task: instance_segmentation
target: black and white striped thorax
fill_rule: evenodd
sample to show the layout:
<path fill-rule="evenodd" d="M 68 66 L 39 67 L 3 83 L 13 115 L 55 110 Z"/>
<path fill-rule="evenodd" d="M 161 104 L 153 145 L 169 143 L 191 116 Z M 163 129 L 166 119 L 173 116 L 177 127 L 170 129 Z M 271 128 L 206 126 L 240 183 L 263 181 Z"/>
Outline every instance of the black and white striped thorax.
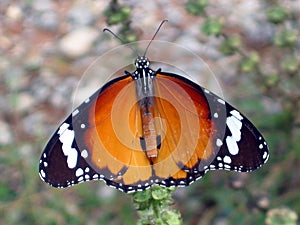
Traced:
<path fill-rule="evenodd" d="M 152 70 L 149 66 L 150 66 L 150 62 L 148 58 L 144 56 L 139 56 L 135 61 L 135 65 L 136 69 L 131 75 L 136 84 L 136 89 L 137 97 L 138 99 L 142 99 L 146 97 L 154 96 L 154 92 L 153 79 L 155 79 L 156 73 L 160 70 L 156 71 Z"/>
<path fill-rule="evenodd" d="M 154 78 L 156 74 L 156 71 L 152 70 L 149 66 L 150 66 L 150 62 L 148 58 L 144 56 L 139 56 L 135 61 L 135 65 L 136 69 L 131 75 L 134 80 L 135 80 L 147 77 Z"/>

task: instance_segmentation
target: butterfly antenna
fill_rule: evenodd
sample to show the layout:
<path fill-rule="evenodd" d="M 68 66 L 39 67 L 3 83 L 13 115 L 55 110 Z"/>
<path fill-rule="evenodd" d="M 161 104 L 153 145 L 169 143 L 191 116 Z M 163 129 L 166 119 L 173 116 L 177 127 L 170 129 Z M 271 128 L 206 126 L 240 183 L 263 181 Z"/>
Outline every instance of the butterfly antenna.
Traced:
<path fill-rule="evenodd" d="M 104 27 L 103 32 L 109 32 L 111 34 L 123 44 L 129 44 L 126 42 L 116 34 L 114 32 L 107 28 L 105 28 Z M 138 51 L 134 48 L 129 45 L 126 46 L 128 47 L 138 56 L 139 56 Z"/>
<path fill-rule="evenodd" d="M 148 44 L 148 46 L 146 48 L 143 56 L 145 56 L 147 52 L 149 47 L 159 31 L 162 26 L 165 22 L 168 22 L 167 18 L 166 20 L 165 18 L 160 24 L 152 38 Z"/>

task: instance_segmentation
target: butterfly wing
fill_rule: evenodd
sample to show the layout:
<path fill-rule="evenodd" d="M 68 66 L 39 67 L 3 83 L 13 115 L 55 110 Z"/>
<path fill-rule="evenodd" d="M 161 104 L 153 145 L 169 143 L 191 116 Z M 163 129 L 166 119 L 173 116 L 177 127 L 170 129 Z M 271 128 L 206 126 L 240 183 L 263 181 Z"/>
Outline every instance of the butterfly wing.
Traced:
<path fill-rule="evenodd" d="M 136 99 L 135 94 L 134 83 L 129 74 L 112 80 L 95 93 L 83 103 L 63 122 L 50 139 L 43 152 L 40 160 L 39 169 L 40 178 L 52 186 L 61 188 L 71 186 L 78 183 L 90 180 L 103 180 L 109 185 L 116 187 L 122 186 L 122 182 L 116 178 L 122 177 L 127 170 L 129 164 L 137 163 L 148 166 L 149 164 L 142 150 L 133 155 L 131 149 L 138 149 L 139 133 L 131 134 L 139 131 L 134 127 L 140 124 L 132 123 L 133 128 L 124 125 L 128 119 L 122 118 L 124 112 L 129 113 L 124 109 L 132 106 L 131 115 L 132 121 L 138 120 L 138 116 L 135 103 Z M 138 189 L 136 184 L 134 187 L 125 186 L 122 190 L 127 191 Z M 121 133 L 123 137 L 116 137 Z M 124 144 L 121 140 L 126 140 Z"/>
<path fill-rule="evenodd" d="M 207 171 L 221 169 L 242 172 L 250 172 L 262 166 L 267 161 L 269 156 L 267 144 L 263 137 L 254 125 L 242 114 L 232 106 L 216 95 L 206 89 L 183 77 L 169 73 L 161 73 L 156 75 L 160 86 L 163 87 L 166 80 L 173 82 L 180 88 L 176 91 L 170 90 L 173 95 L 173 102 L 177 101 L 175 96 L 179 96 L 186 93 L 190 99 L 190 103 L 194 104 L 199 120 L 198 127 L 199 125 L 198 141 L 194 153 L 189 155 L 191 159 L 187 159 L 184 163 L 178 159 L 176 160 L 179 166 L 187 172 L 187 178 L 179 180 L 183 186 L 202 176 Z M 171 177 L 167 180 L 172 183 L 176 183 L 176 178 Z M 195 176 L 195 174 L 200 173 L 201 176 Z M 181 99 L 181 101 L 187 101 L 187 99 Z M 192 136 L 190 132 L 187 136 Z M 169 83 L 167 86 L 170 87 Z"/>

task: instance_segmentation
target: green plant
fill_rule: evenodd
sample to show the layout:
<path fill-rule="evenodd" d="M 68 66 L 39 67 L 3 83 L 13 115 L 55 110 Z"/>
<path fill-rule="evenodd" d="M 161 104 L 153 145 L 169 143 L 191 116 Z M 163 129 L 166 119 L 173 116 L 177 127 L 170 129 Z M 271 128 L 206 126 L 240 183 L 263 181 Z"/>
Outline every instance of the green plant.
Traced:
<path fill-rule="evenodd" d="M 137 224 L 142 225 L 150 225 L 154 224 L 165 225 L 181 225 L 182 223 L 181 217 L 179 212 L 170 208 L 173 201 L 171 195 L 175 188 L 166 188 L 155 186 L 150 189 L 132 194 L 135 207 L 138 211 L 140 218 Z"/>

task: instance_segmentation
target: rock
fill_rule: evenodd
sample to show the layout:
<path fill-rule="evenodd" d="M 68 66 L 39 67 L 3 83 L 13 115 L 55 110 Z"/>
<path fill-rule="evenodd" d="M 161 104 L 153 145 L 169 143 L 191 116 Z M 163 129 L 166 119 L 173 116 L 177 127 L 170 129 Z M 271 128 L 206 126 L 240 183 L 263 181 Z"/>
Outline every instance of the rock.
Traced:
<path fill-rule="evenodd" d="M 6 13 L 7 17 L 14 21 L 18 21 L 22 19 L 23 15 L 22 8 L 17 5 L 11 4 L 13 5 L 10 5 L 7 9 Z"/>
<path fill-rule="evenodd" d="M 12 68 L 11 69 L 4 72 L 3 75 L 3 76 L 5 80 L 6 88 L 8 88 L 8 90 L 13 91 L 19 90 L 25 87 L 26 85 L 26 74 L 25 70 L 22 66 L 16 65 L 11 64 Z"/>
<path fill-rule="evenodd" d="M 59 43 L 59 48 L 62 53 L 63 54 L 68 57 L 73 58 L 81 57 L 89 52 L 94 42 L 98 37 L 99 33 L 99 31 L 93 28 L 87 27 L 82 27 L 74 30 L 69 33 L 63 37 Z"/>
<path fill-rule="evenodd" d="M 48 0 L 34 0 L 32 3 L 32 11 L 28 16 L 26 19 L 29 23 L 32 23 L 39 28 L 47 30 L 54 31 L 58 28 L 59 24 L 59 18 L 58 13 L 59 12 L 55 11 L 54 3 Z"/>
<path fill-rule="evenodd" d="M 0 134 L 1 132 L 0 139 L 0 145 L 4 145 L 11 144 L 13 141 L 13 135 L 11 129 L 11 127 L 5 122 L 1 120 L 0 121 Z"/>
<path fill-rule="evenodd" d="M 32 110 L 33 107 L 34 109 L 35 103 L 35 99 L 29 94 L 25 92 L 18 94 L 17 102 L 15 110 L 18 112 L 28 112 Z"/>
<path fill-rule="evenodd" d="M 73 77 L 68 77 L 70 78 L 63 79 L 60 83 L 56 85 L 55 90 L 50 97 L 49 100 L 51 104 L 52 105 L 56 107 L 63 108 L 61 107 L 71 106 L 73 100 L 72 95 L 75 89 L 78 82 L 78 80 Z"/>
<path fill-rule="evenodd" d="M 48 0 L 34 0 L 32 3 L 32 8 L 37 11 L 45 11 L 52 10 L 53 8 L 54 3 L 52 1 Z"/>
<path fill-rule="evenodd" d="M 68 20 L 71 24 L 76 24 L 78 27 L 78 25 L 83 26 L 91 25 L 94 22 L 95 18 L 92 13 L 89 9 L 88 7 L 78 7 L 74 8 L 69 12 L 67 16 Z"/>
<path fill-rule="evenodd" d="M 25 134 L 30 136 L 33 137 L 39 137 L 46 136 L 47 134 L 47 128 L 45 125 L 45 121 L 47 120 L 46 115 L 41 112 L 31 112 L 33 113 L 29 114 L 25 117 L 24 116 L 20 124 L 22 125 L 22 129 L 25 133 Z"/>
<path fill-rule="evenodd" d="M 58 28 L 59 24 L 59 19 L 57 13 L 51 10 L 47 11 L 36 13 L 33 19 L 34 24 L 38 27 L 47 30 L 54 31 Z"/>

